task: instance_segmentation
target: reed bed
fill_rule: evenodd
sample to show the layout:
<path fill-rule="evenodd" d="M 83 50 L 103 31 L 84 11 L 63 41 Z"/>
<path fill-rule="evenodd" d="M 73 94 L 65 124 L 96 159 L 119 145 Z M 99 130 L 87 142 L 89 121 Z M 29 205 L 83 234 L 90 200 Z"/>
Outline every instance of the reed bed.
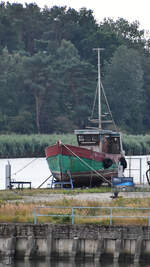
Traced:
<path fill-rule="evenodd" d="M 8 158 L 29 157 L 45 157 L 45 149 L 47 146 L 55 144 L 58 140 L 61 140 L 62 142 L 72 144 L 76 144 L 75 136 L 70 134 L 60 135 L 55 134 L 51 135 L 15 135 L 11 134 L 13 135 L 0 135 L 0 158 Z"/>
<path fill-rule="evenodd" d="M 0 158 L 7 158 L 30 157 L 45 157 L 45 149 L 47 146 L 55 144 L 58 140 L 60 140 L 64 143 L 74 145 L 76 145 L 76 138 L 74 134 L 56 134 L 46 135 L 42 134 L 32 135 L 19 135 L 13 134 L 11 135 L 0 135 Z M 123 140 L 123 147 L 126 153 L 126 155 L 144 155 L 149 154 L 150 148 L 150 135 L 131 135 L 123 134 L 122 138 Z"/>
<path fill-rule="evenodd" d="M 122 138 L 123 140 L 123 147 L 126 153 L 126 155 L 148 155 L 150 151 L 150 135 L 130 135 L 124 134 Z"/>

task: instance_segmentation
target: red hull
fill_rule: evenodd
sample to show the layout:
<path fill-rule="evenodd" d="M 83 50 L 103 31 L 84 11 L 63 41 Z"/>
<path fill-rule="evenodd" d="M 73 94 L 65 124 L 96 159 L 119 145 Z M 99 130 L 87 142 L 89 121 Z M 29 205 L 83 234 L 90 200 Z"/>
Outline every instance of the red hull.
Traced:
<path fill-rule="evenodd" d="M 85 162 L 86 159 L 90 161 L 91 160 L 98 163 L 99 169 L 98 168 L 95 172 L 91 169 L 87 167 L 87 171 L 86 171 L 82 169 L 81 171 L 69 168 L 71 172 L 71 177 L 73 178 L 74 184 L 75 185 L 80 186 L 82 185 L 89 186 L 89 184 L 98 185 L 102 183 L 103 182 L 110 181 L 112 177 L 117 176 L 117 168 L 105 168 L 103 167 L 103 163 L 104 159 L 109 157 L 115 165 L 121 155 L 119 154 L 113 154 L 99 153 L 85 148 L 69 145 L 64 145 L 59 142 L 55 145 L 47 147 L 45 151 L 46 155 L 46 158 L 50 160 L 50 159 L 55 157 L 59 155 L 66 156 L 71 160 L 72 156 L 78 158 L 79 156 L 79 161 L 82 160 Z M 56 168 L 50 167 L 50 163 L 49 161 L 49 166 L 54 176 L 55 177 L 60 181 L 67 181 L 69 177 L 68 177 L 67 173 L 60 168 L 60 171 Z M 100 179 L 100 177 L 104 177 L 104 179 Z M 93 165 L 90 166 L 92 167 Z"/>
<path fill-rule="evenodd" d="M 101 153 L 97 152 L 84 148 L 76 146 L 68 145 L 63 145 L 59 142 L 56 143 L 58 144 L 51 146 L 47 147 L 45 151 L 46 155 L 46 158 L 58 155 L 59 154 L 69 156 L 77 155 L 80 159 L 81 158 L 93 159 L 100 162 L 104 160 L 104 158 L 106 158 L 108 157 L 114 161 L 118 160 L 121 156 L 120 154 L 113 154 Z"/>

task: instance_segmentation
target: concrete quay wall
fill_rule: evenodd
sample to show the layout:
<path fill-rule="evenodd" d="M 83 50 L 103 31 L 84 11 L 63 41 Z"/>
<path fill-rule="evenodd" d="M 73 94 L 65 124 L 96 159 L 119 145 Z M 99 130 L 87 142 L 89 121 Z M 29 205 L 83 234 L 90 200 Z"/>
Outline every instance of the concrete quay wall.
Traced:
<path fill-rule="evenodd" d="M 150 261 L 150 227 L 146 226 L 111 226 L 89 225 L 66 225 L 36 224 L 38 225 L 30 224 L 0 224 L 0 260 L 9 263 L 17 259 L 25 260 L 40 259 L 50 260 L 54 259 L 81 260 L 91 260 L 99 262 L 108 259 L 114 262 L 121 262 L 128 261 L 136 263 L 142 261 Z"/>

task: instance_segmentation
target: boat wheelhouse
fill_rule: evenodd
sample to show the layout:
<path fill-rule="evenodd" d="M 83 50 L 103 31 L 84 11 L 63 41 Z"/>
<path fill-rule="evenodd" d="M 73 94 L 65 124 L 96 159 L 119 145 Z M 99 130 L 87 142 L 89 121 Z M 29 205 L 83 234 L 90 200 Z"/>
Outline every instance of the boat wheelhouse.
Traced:
<path fill-rule="evenodd" d="M 75 130 L 75 133 L 77 137 L 78 146 L 90 149 L 94 149 L 93 150 L 101 153 L 116 154 L 120 154 L 121 151 L 123 153 L 121 138 L 121 134 L 120 133 L 107 130 L 93 129 L 94 130 L 89 129 L 91 130 Z"/>

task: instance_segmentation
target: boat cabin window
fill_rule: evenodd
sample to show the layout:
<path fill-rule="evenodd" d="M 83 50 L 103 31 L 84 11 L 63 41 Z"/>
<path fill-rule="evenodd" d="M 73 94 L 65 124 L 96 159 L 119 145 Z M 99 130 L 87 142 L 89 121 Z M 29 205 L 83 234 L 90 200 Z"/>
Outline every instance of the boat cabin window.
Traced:
<path fill-rule="evenodd" d="M 119 136 L 117 137 L 112 136 L 108 135 L 104 135 L 102 141 L 102 151 L 106 153 L 117 154 L 121 153 L 120 152 L 120 140 Z"/>
<path fill-rule="evenodd" d="M 96 135 L 85 134 L 87 135 L 79 134 L 81 135 L 77 135 L 78 144 L 83 146 L 86 145 L 84 146 L 89 145 L 98 145 L 99 143 L 99 135 L 94 134 Z"/>

